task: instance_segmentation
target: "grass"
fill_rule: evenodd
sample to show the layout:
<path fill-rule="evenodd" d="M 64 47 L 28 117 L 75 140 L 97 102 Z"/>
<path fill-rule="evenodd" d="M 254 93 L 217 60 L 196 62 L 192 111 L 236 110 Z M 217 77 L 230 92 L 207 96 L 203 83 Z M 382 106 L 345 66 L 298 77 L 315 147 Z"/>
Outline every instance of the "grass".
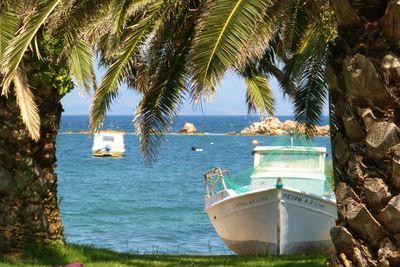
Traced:
<path fill-rule="evenodd" d="M 198 256 L 176 255 L 139 255 L 124 253 L 119 253 L 109 250 L 96 248 L 88 246 L 75 245 L 71 245 L 47 247 L 32 247 L 25 250 L 24 252 L 17 256 L 6 258 L 0 258 L 0 267 L 11 267 L 15 266 L 22 267 L 52 267 L 74 262 L 81 262 L 86 267 L 149 267 L 184 266 L 195 266 L 202 267 L 211 266 L 215 267 L 220 266 L 234 266 L 251 267 L 255 266 L 280 267 L 302 267 L 325 266 L 326 256 L 320 255 L 271 256 L 237 256 L 233 255 L 227 256 Z"/>

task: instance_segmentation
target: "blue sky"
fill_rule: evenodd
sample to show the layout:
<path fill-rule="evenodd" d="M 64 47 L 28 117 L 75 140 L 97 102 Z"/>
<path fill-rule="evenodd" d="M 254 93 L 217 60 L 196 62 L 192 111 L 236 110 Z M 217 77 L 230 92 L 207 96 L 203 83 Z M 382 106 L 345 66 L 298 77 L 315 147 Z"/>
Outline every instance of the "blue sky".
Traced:
<path fill-rule="evenodd" d="M 247 115 L 247 110 L 245 102 L 245 89 L 243 81 L 233 73 L 228 73 L 221 84 L 214 99 L 204 104 L 202 110 L 192 106 L 187 100 L 180 111 L 180 115 Z M 64 115 L 86 115 L 89 113 L 90 103 L 92 96 L 80 90 L 74 90 L 62 99 L 62 103 L 65 111 Z M 111 111 L 107 114 L 114 115 L 133 115 L 135 106 L 139 103 L 140 96 L 132 90 L 128 90 L 125 86 L 122 86 L 120 95 L 113 105 Z M 283 97 L 276 80 L 272 80 L 271 84 L 274 90 L 276 101 L 276 115 L 293 115 L 293 108 L 291 102 Z M 98 76 L 102 75 L 104 71 L 99 71 Z M 328 114 L 325 108 L 325 114 Z"/>

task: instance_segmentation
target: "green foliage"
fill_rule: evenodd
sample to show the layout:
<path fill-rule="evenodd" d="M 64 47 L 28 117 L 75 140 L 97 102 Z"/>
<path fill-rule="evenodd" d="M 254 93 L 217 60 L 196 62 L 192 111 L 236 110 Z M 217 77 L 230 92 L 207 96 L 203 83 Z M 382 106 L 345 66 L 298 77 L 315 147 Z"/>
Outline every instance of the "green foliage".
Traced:
<path fill-rule="evenodd" d="M 83 87 L 87 92 L 90 92 L 92 88 L 92 84 L 94 85 L 96 84 L 95 77 L 92 60 L 93 57 L 92 48 L 85 40 L 80 39 L 75 42 L 72 42 L 71 48 L 69 51 L 69 55 L 67 60 L 69 65 L 69 68 L 75 79 L 79 87 Z"/>
<path fill-rule="evenodd" d="M 333 191 L 335 187 L 334 182 L 333 163 L 332 160 L 328 160 L 330 161 L 327 161 L 325 166 L 326 184 L 326 188 L 328 192 L 332 192 Z"/>
<path fill-rule="evenodd" d="M 274 103 L 273 91 L 269 83 L 267 78 L 254 65 L 248 65 L 242 70 L 238 71 L 243 78 L 245 82 L 246 88 L 246 100 L 248 107 L 248 113 L 257 112 L 262 115 L 274 113 Z"/>
<path fill-rule="evenodd" d="M 312 136 L 315 131 L 315 127 L 318 123 L 322 114 L 324 104 L 326 99 L 327 91 L 325 80 L 324 68 L 320 66 L 325 66 L 326 54 L 323 54 L 321 58 L 317 56 L 310 57 L 306 62 L 307 65 L 303 71 L 299 83 L 298 91 L 295 97 L 295 107 L 296 121 L 303 123 L 305 127 L 306 134 Z"/>
<path fill-rule="evenodd" d="M 195 39 L 195 43 L 191 55 L 192 60 L 193 86 L 192 95 L 197 100 L 203 95 L 209 96 L 214 94 L 217 86 L 227 70 L 236 64 L 242 53 L 251 53 L 251 51 L 257 49 L 255 45 L 250 49 L 244 49 L 253 36 L 255 30 L 263 19 L 263 15 L 268 8 L 269 2 L 261 0 L 250 1 L 236 0 L 238 1 L 224 0 L 213 1 L 209 0 L 202 7 L 202 14 L 198 24 Z M 268 35 L 264 37 L 268 40 Z M 265 30 L 264 34 L 268 33 Z M 273 14 L 268 15 L 273 16 Z"/>
<path fill-rule="evenodd" d="M 62 48 L 59 41 L 52 36 L 46 31 L 42 30 L 36 35 L 37 42 L 40 47 L 40 59 L 35 53 L 29 63 L 33 65 L 32 67 L 35 69 L 32 82 L 37 81 L 41 81 L 41 83 L 51 86 L 52 90 L 56 90 L 59 94 L 61 98 L 68 93 L 74 88 L 74 84 L 71 76 L 71 72 L 69 68 L 65 65 L 65 61 L 58 61 L 57 59 L 62 50 Z"/>
<path fill-rule="evenodd" d="M 163 134 L 169 130 L 169 126 L 179 109 L 183 99 L 188 98 L 195 104 L 201 104 L 202 100 L 213 96 L 218 85 L 227 70 L 235 70 L 244 80 L 246 87 L 246 100 L 249 111 L 272 114 L 274 109 L 273 94 L 267 78 L 271 76 L 276 77 L 284 93 L 294 99 L 297 119 L 305 124 L 310 135 L 321 114 L 327 92 L 323 72 L 325 66 L 328 44 L 334 36 L 334 20 L 327 0 L 256 1 L 200 0 L 185 1 L 181 0 L 159 1 L 161 0 L 125 1 L 112 0 L 108 8 L 102 15 L 103 20 L 90 25 L 88 31 L 90 38 L 96 45 L 103 64 L 107 65 L 108 69 L 100 87 L 96 90 L 91 112 L 91 130 L 101 125 L 106 112 L 118 95 L 118 87 L 124 82 L 144 95 L 135 113 L 135 124 L 140 140 L 141 147 L 146 159 L 153 159 Z"/>
<path fill-rule="evenodd" d="M 44 67 L 43 67 L 41 71 L 33 75 L 34 79 L 38 80 L 50 85 L 53 89 L 58 91 L 61 97 L 65 96 L 68 93 L 74 88 L 74 84 L 72 80 L 69 72 L 65 69 L 60 69 L 57 71 L 49 70 L 48 68 Z"/>
<path fill-rule="evenodd" d="M 106 26 L 101 23 L 95 23 L 89 26 L 90 39 L 98 38 L 96 44 L 101 56 L 101 62 L 109 66 L 101 85 L 96 91 L 91 111 L 91 130 L 101 125 L 103 119 L 112 102 L 118 95 L 118 86 L 124 83 L 142 93 L 143 97 L 136 110 L 135 123 L 140 140 L 141 147 L 146 159 L 153 160 L 163 134 L 169 130 L 169 126 L 179 109 L 183 99 L 189 98 L 195 103 L 200 103 L 204 96 L 211 96 L 224 73 L 229 69 L 234 69 L 245 80 L 249 111 L 257 111 L 264 114 L 273 112 L 274 106 L 273 95 L 265 73 L 283 75 L 282 71 L 271 63 L 268 72 L 259 68 L 258 60 L 264 53 L 270 39 L 275 36 L 273 28 L 277 19 L 274 12 L 280 6 L 277 2 L 253 1 L 228 1 L 224 0 L 214 1 L 198 0 L 184 1 L 180 0 L 162 1 L 154 0 L 150 1 L 112 1 L 109 10 L 103 14 L 104 21 L 110 24 L 107 31 L 101 30 Z M 119 48 L 119 53 L 115 53 L 115 47 Z"/>
<path fill-rule="evenodd" d="M 306 134 L 311 137 L 315 131 L 315 126 L 319 123 L 327 96 L 328 91 L 325 79 L 325 69 L 327 61 L 328 51 L 328 44 L 336 37 L 334 15 L 326 1 L 297 1 L 298 6 L 293 7 L 291 24 L 289 24 L 291 29 L 290 34 L 286 35 L 282 45 L 285 46 L 284 50 L 286 54 L 284 70 L 285 74 L 281 84 L 286 85 L 292 82 L 296 88 L 293 94 L 295 109 L 295 115 L 296 121 L 304 124 L 306 128 Z"/>
<path fill-rule="evenodd" d="M 148 7 L 146 11 L 140 16 L 136 17 L 136 23 L 134 27 L 129 30 L 130 33 L 121 44 L 119 55 L 113 59 L 111 64 L 105 75 L 99 88 L 95 92 L 94 98 L 92 103 L 90 121 L 91 129 L 94 130 L 102 123 L 106 112 L 109 109 L 112 102 L 118 95 L 118 86 L 124 82 L 128 76 L 135 72 L 135 61 L 141 47 L 145 43 L 146 39 L 156 25 L 157 18 L 162 16 L 161 7 L 163 7 L 162 1 L 153 1 Z"/>
<path fill-rule="evenodd" d="M 3 6 L 0 9 L 0 58 L 2 58 L 4 51 L 8 44 L 8 43 L 14 36 L 17 31 L 18 27 L 18 14 L 16 14 L 15 10 L 8 8 L 5 7 L 7 6 Z"/>
<path fill-rule="evenodd" d="M 104 8 L 110 0 L 87 0 L 77 1 L 43 0 L 34 1 L 22 0 L 20 1 L 1 1 L 0 6 L 0 61 L 1 93 L 7 96 L 10 88 L 14 89 L 22 119 L 33 139 L 38 141 L 40 134 L 40 117 L 35 95 L 31 88 L 35 88 L 35 81 L 42 79 L 48 85 L 53 86 L 62 97 L 73 88 L 70 76 L 74 76 L 78 85 L 83 87 L 88 91 L 95 86 L 95 78 L 92 61 L 92 47 L 83 36 L 83 27 L 101 13 L 94 10 Z M 35 77 L 31 77 L 31 73 L 36 73 Z M 32 68 L 37 68 L 35 72 Z"/>
<path fill-rule="evenodd" d="M 149 44 L 148 54 L 145 56 L 148 60 L 142 58 L 142 64 L 138 71 L 148 74 L 137 78 L 135 83 L 138 88 L 144 92 L 143 97 L 137 108 L 135 120 L 136 128 L 140 136 L 141 147 L 145 152 L 145 158 L 149 164 L 157 153 L 157 149 L 164 132 L 168 131 L 174 117 L 187 93 L 188 82 L 189 78 L 188 71 L 188 56 L 194 34 L 194 25 L 196 17 L 186 17 L 188 11 L 192 6 L 186 3 L 169 8 L 171 11 L 166 13 L 169 23 L 159 27 L 156 36 L 162 36 L 162 38 L 152 38 Z M 165 27 L 172 24 L 175 27 Z"/>
<path fill-rule="evenodd" d="M 29 45 L 30 45 L 36 34 L 42 26 L 44 22 L 49 16 L 56 6 L 59 4 L 60 0 L 42 0 L 38 1 L 37 8 L 33 14 L 33 15 L 28 17 L 27 22 L 20 28 L 15 37 L 10 40 L 2 56 L 1 72 L 3 76 L 3 89 L 7 90 L 15 76 L 18 68 L 25 53 Z"/>
<path fill-rule="evenodd" d="M 47 247 L 37 246 L 26 249 L 22 256 L 22 260 L 12 260 L 0 259 L 0 267 L 11 267 L 15 266 L 22 267 L 39 267 L 63 265 L 74 262 L 80 262 L 89 267 L 124 267 L 133 266 L 152 267 L 156 266 L 163 267 L 181 266 L 216 267 L 230 266 L 253 267 L 259 266 L 274 267 L 282 267 L 286 266 L 297 267 L 312 267 L 325 266 L 325 255 L 303 255 L 281 256 L 238 256 L 234 255 L 222 256 L 202 256 L 168 255 L 159 254 L 149 255 L 138 255 L 114 252 L 110 250 L 96 248 L 88 246 L 68 245 L 60 246 Z"/>

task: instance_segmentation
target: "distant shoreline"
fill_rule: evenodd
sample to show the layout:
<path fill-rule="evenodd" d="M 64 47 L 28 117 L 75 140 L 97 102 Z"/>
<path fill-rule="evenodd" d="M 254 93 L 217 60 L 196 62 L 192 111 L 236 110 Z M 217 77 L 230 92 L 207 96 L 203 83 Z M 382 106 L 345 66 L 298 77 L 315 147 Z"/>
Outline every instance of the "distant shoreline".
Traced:
<path fill-rule="evenodd" d="M 288 137 L 291 135 L 277 135 L 257 134 L 240 134 L 240 132 L 230 133 L 221 133 L 203 132 L 190 134 L 175 132 L 171 133 L 163 134 L 166 136 L 244 136 L 264 136 L 268 137 L 272 136 L 281 137 L 287 136 Z M 73 131 L 68 131 L 64 132 L 59 132 L 59 135 L 92 135 L 87 131 L 77 131 L 79 132 Z M 132 132 L 125 132 L 124 135 L 135 136 L 137 136 L 137 134 Z M 328 138 L 330 136 L 324 136 L 320 135 L 322 136 L 315 136 L 318 137 L 326 137 Z"/>

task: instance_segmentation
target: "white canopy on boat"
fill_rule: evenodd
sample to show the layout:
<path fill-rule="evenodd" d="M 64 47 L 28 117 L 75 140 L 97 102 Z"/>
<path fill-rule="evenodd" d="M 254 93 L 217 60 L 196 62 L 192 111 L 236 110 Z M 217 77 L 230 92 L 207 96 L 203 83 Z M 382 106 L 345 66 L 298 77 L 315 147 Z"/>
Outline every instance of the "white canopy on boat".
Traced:
<path fill-rule="evenodd" d="M 125 133 L 121 131 L 109 130 L 101 130 L 97 132 L 95 132 L 92 150 L 93 153 L 100 151 L 106 153 L 124 153 L 125 151 L 123 135 Z"/>
<path fill-rule="evenodd" d="M 250 187 L 254 189 L 260 187 L 274 187 L 278 177 L 283 178 L 283 185 L 320 195 L 324 193 L 325 182 L 326 178 L 325 173 L 325 165 L 326 147 L 276 146 L 258 146 L 254 148 L 254 168 L 251 177 L 251 183 Z"/>

